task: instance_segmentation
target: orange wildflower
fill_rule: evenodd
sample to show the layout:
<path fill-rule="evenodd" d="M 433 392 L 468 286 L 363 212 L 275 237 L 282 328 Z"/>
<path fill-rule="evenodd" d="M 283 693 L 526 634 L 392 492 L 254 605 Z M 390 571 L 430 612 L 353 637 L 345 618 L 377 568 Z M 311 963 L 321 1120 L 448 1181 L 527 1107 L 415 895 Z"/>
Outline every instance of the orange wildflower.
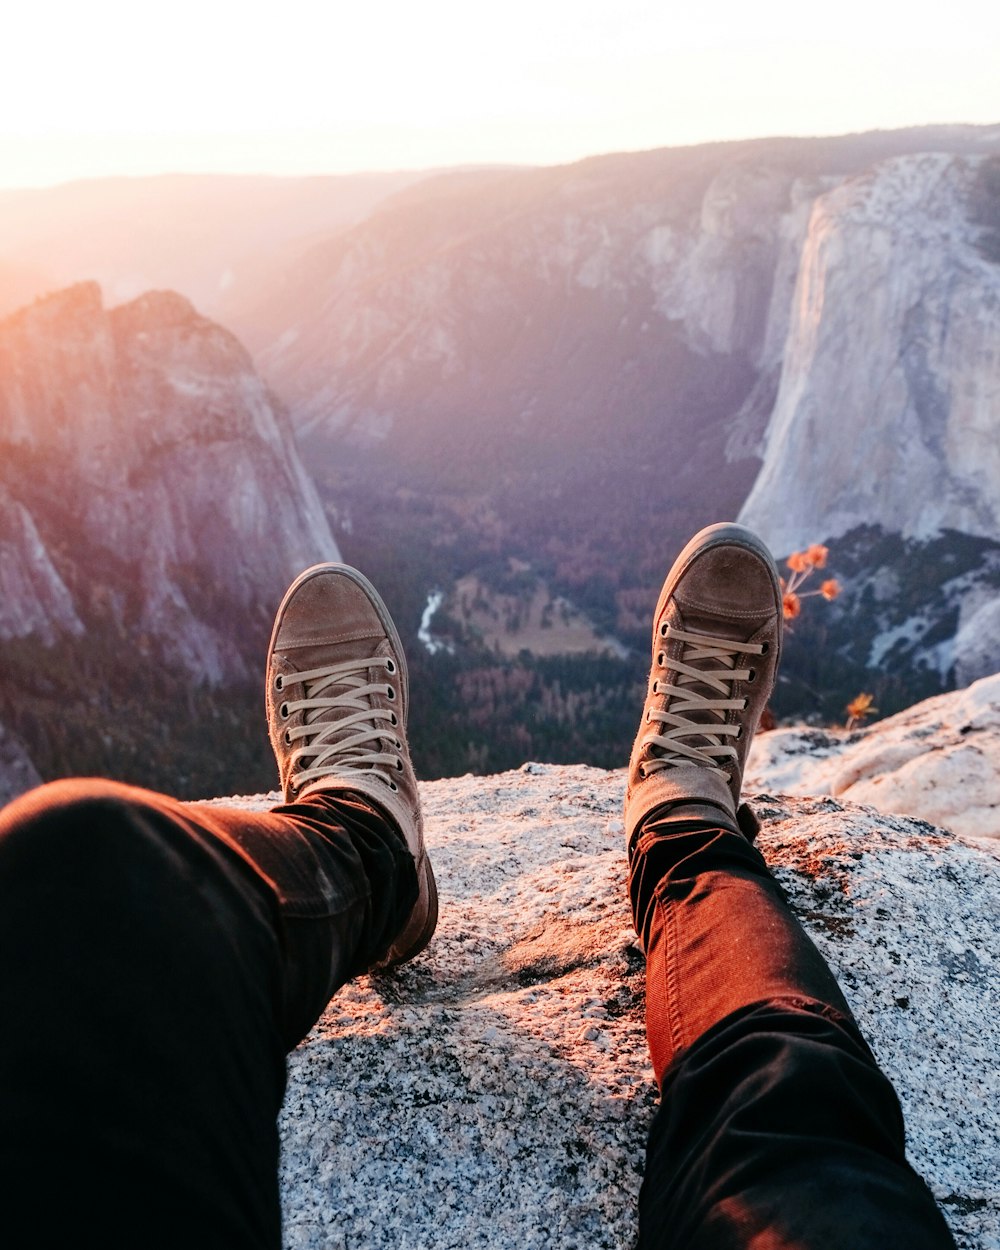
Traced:
<path fill-rule="evenodd" d="M 848 718 L 847 726 L 848 730 L 852 729 L 856 723 L 864 718 L 878 713 L 878 708 L 873 706 L 873 695 L 866 692 L 861 692 L 846 707 Z"/>
<path fill-rule="evenodd" d="M 825 568 L 828 555 L 828 548 L 820 544 L 812 544 L 804 554 L 809 567 L 820 569 Z"/>
<path fill-rule="evenodd" d="M 819 596 L 830 602 L 841 593 L 840 583 L 832 577 L 822 582 L 818 589 L 803 589 L 815 570 L 826 567 L 828 548 L 821 544 L 813 544 L 804 550 L 795 552 L 788 556 L 786 563 L 790 571 L 787 580 L 781 576 L 780 581 L 783 598 L 783 611 L 785 622 L 791 622 L 800 615 L 803 599 Z"/>

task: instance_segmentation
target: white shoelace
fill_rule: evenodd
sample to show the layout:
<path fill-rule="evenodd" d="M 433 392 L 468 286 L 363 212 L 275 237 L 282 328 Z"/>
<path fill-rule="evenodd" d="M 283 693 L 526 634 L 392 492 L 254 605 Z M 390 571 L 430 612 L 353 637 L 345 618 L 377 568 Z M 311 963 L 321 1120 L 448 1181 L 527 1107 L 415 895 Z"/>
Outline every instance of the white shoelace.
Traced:
<path fill-rule="evenodd" d="M 378 694 L 395 701 L 398 692 L 391 682 L 371 682 L 368 670 L 381 665 L 391 677 L 399 671 L 391 657 L 371 657 L 341 662 L 276 678 L 278 692 L 291 685 L 302 685 L 305 697 L 283 702 L 278 712 L 285 721 L 300 711 L 304 713 L 304 723 L 285 729 L 285 743 L 291 745 L 302 743 L 292 752 L 292 787 L 296 792 L 313 780 L 333 776 L 352 780 L 362 776 L 369 780 L 374 772 L 393 792 L 398 788 L 393 775 L 403 770 L 402 742 L 397 732 L 398 714 L 390 708 L 372 705 L 370 696 Z"/>
<path fill-rule="evenodd" d="M 735 667 L 738 655 L 765 655 L 768 645 L 736 641 L 678 629 L 664 623 L 659 631 L 663 646 L 656 658 L 656 668 L 671 670 L 674 676 L 673 684 L 654 679 L 653 693 L 666 696 L 665 710 L 647 709 L 646 720 L 667 728 L 666 732 L 652 732 L 643 740 L 651 755 L 639 766 L 642 776 L 677 765 L 694 763 L 729 777 L 721 762 L 738 762 L 737 750 L 727 739 L 739 739 L 743 727 L 726 721 L 728 712 L 746 710 L 748 699 L 733 697 L 733 683 L 755 681 L 755 669 Z M 673 639 L 682 643 L 681 656 L 672 659 L 666 655 L 666 647 Z M 719 697 L 703 693 L 697 687 L 715 692 Z"/>

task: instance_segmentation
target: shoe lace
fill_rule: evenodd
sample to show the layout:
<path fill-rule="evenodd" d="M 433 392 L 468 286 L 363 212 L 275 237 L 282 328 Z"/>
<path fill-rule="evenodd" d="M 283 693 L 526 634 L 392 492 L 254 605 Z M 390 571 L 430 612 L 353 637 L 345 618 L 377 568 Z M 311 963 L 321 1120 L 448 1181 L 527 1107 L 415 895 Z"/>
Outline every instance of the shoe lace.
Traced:
<path fill-rule="evenodd" d="M 732 742 L 742 737 L 742 725 L 727 721 L 730 711 L 745 711 L 749 700 L 732 696 L 735 682 L 751 683 L 757 678 L 754 668 L 736 668 L 738 657 L 767 654 L 768 644 L 732 640 L 675 628 L 664 621 L 659 630 L 663 645 L 656 657 L 655 668 L 671 671 L 672 681 L 654 679 L 652 693 L 666 697 L 663 708 L 648 707 L 645 719 L 662 727 L 646 736 L 644 743 L 649 755 L 639 767 L 643 776 L 666 768 L 694 763 L 728 778 L 723 762 L 738 763 L 738 753 Z M 666 651 L 671 640 L 681 643 L 679 655 L 668 657 Z"/>
<path fill-rule="evenodd" d="M 275 678 L 276 689 L 281 691 L 289 685 L 302 685 L 305 697 L 283 701 L 278 712 L 286 720 L 302 711 L 303 723 L 285 728 L 285 743 L 296 747 L 291 755 L 292 791 L 297 791 L 313 780 L 334 776 L 349 780 L 376 775 L 394 791 L 399 789 L 393 775 L 403 770 L 403 744 L 395 729 L 400 721 L 394 709 L 372 704 L 371 697 L 378 694 L 393 702 L 398 695 L 392 682 L 370 681 L 369 672 L 380 665 L 390 677 L 399 671 L 393 658 L 378 656 L 344 661 Z"/>

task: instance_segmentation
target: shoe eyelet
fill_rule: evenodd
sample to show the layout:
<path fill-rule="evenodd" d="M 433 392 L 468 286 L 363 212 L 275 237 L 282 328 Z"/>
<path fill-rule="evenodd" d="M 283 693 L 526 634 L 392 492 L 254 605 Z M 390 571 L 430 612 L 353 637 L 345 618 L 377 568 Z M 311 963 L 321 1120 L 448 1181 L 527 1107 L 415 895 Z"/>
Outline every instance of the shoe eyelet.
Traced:
<path fill-rule="evenodd" d="M 658 653 L 656 659 L 656 663 L 658 667 L 664 667 L 666 663 L 666 659 L 665 652 L 662 651 Z"/>
<path fill-rule="evenodd" d="M 395 727 L 398 723 L 398 719 L 395 713 L 391 711 L 390 716 L 390 724 Z"/>
<path fill-rule="evenodd" d="M 747 677 L 748 684 L 752 683 L 756 680 L 757 674 L 756 670 L 754 668 L 750 668 L 748 674 L 748 679 Z"/>
<path fill-rule="evenodd" d="M 387 659 L 385 666 L 386 670 L 389 674 L 394 674 L 396 671 L 396 666 L 394 661 L 390 658 L 391 659 Z"/>
<path fill-rule="evenodd" d="M 764 641 L 761 645 L 762 649 L 761 654 L 765 655 L 769 654 L 770 646 L 769 642 Z"/>
<path fill-rule="evenodd" d="M 737 727 L 737 732 L 734 736 L 734 740 L 738 741 L 742 738 L 743 734 L 743 729 L 742 725 Z"/>
<path fill-rule="evenodd" d="M 743 706 L 742 710 L 746 710 L 748 706 L 749 702 L 749 700 L 745 698 L 743 701 Z"/>
<path fill-rule="evenodd" d="M 279 673 L 275 676 L 274 685 L 276 691 L 281 692 L 283 689 L 283 675 Z"/>
<path fill-rule="evenodd" d="M 400 751 L 403 749 L 403 745 L 401 741 L 397 739 L 394 744 L 395 748 Z M 402 766 L 400 763 L 400 767 Z"/>
<path fill-rule="evenodd" d="M 403 772 L 403 762 L 401 758 L 397 758 L 396 764 L 395 765 L 396 771 Z"/>
<path fill-rule="evenodd" d="M 668 626 L 667 622 L 663 622 L 660 627 L 660 637 L 667 638 Z"/>
<path fill-rule="evenodd" d="M 292 740 L 291 735 L 289 730 L 286 730 L 283 736 L 284 743 L 288 746 L 292 746 Z"/>
<path fill-rule="evenodd" d="M 283 702 L 280 706 L 279 713 L 282 719 L 288 719 L 290 715 L 288 704 L 287 702 Z"/>
<path fill-rule="evenodd" d="M 394 792 L 398 792 L 398 787 L 394 781 L 390 780 L 388 783 L 390 789 Z"/>
<path fill-rule="evenodd" d="M 390 684 L 387 688 L 387 697 L 390 701 L 395 700 L 396 696 L 394 688 Z"/>
<path fill-rule="evenodd" d="M 659 691 L 659 683 L 658 679 L 655 679 L 652 685 L 652 693 L 656 695 Z"/>

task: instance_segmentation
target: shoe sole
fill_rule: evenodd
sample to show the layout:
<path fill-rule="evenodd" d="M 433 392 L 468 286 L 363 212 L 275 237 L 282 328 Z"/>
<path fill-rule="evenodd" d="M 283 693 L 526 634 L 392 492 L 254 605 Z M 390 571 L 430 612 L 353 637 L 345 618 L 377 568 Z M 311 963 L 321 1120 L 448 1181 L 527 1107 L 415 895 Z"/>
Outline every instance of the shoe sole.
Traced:
<path fill-rule="evenodd" d="M 679 582 L 695 559 L 711 549 L 722 546 L 735 546 L 751 552 L 760 558 L 769 572 L 774 592 L 776 609 L 781 620 L 783 608 L 779 574 L 772 554 L 763 542 L 752 530 L 735 523 L 717 523 L 702 529 L 689 541 L 675 561 L 665 581 L 658 600 L 653 621 L 659 620 L 667 602 L 674 593 Z M 774 661 L 775 673 L 780 662 L 782 637 L 779 629 Z M 657 649 L 654 629 L 653 650 Z"/>
<path fill-rule="evenodd" d="M 392 647 L 399 670 L 404 697 L 402 701 L 404 710 L 403 725 L 405 730 L 409 703 L 408 696 L 408 668 L 400 637 L 392 618 L 380 595 L 371 582 L 357 569 L 342 563 L 329 562 L 311 566 L 298 576 L 285 593 L 277 611 L 268 646 L 268 665 L 274 653 L 277 636 L 286 608 L 301 586 L 313 578 L 331 573 L 346 577 L 363 590 L 375 609 Z"/>
<path fill-rule="evenodd" d="M 408 946 L 390 961 L 374 965 L 369 971 L 376 974 L 391 971 L 412 960 L 426 948 L 434 935 L 438 923 L 439 909 L 437 887 L 429 857 L 424 858 L 425 872 L 425 884 L 427 892 L 427 912 L 424 923 L 419 933 Z"/>

